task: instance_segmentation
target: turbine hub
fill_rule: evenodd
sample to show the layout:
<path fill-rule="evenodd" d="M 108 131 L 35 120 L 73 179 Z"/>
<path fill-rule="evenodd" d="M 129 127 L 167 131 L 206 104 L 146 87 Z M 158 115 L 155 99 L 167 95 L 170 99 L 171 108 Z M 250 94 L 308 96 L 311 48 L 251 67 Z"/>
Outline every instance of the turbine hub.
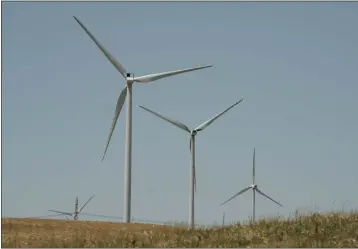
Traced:
<path fill-rule="evenodd" d="M 191 130 L 191 135 L 194 136 L 197 134 L 197 131 L 193 130 L 192 132 Z"/>
<path fill-rule="evenodd" d="M 252 184 L 251 187 L 252 189 L 256 189 L 257 187 L 257 185 L 256 184 Z"/>
<path fill-rule="evenodd" d="M 130 73 L 127 73 L 126 78 L 127 85 L 128 84 L 132 84 L 134 81 L 134 75 Z"/>

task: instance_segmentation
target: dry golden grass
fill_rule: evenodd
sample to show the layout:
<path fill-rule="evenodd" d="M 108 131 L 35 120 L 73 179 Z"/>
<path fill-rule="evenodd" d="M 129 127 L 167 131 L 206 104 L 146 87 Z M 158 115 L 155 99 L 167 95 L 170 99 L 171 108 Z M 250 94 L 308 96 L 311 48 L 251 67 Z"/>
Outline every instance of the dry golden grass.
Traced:
<path fill-rule="evenodd" d="M 2 247 L 132 247 L 337 247 L 358 247 L 358 212 L 348 213 L 313 214 L 306 216 L 297 216 L 293 219 L 286 220 L 274 219 L 264 219 L 259 221 L 254 225 L 250 224 L 244 225 L 238 224 L 222 228 L 202 228 L 192 231 L 182 228 L 158 225 L 138 224 L 127 224 L 105 222 L 71 221 L 30 219 L 2 219 Z"/>

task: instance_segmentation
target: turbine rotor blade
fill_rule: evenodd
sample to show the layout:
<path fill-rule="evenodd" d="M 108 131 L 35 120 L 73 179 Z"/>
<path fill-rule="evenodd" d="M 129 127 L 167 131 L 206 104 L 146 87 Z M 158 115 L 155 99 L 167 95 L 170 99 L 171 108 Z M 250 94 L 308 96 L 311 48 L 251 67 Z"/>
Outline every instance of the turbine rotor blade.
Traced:
<path fill-rule="evenodd" d="M 100 43 L 90 32 L 85 26 L 85 25 L 81 23 L 81 21 L 74 16 L 73 16 L 74 18 L 78 23 L 84 30 L 87 34 L 93 41 L 97 46 L 103 53 L 112 64 L 121 74 L 125 79 L 127 77 L 127 73 L 124 67 L 108 52 Z"/>
<path fill-rule="evenodd" d="M 112 123 L 109 135 L 107 141 L 107 142 L 102 160 L 103 161 L 105 157 L 110 141 L 114 130 L 119 116 L 123 105 L 125 101 L 127 93 L 127 87 L 125 87 L 121 92 L 118 98 Z"/>
<path fill-rule="evenodd" d="M 90 216 L 97 217 L 106 218 L 119 219 L 123 219 L 123 217 L 111 216 L 104 215 L 100 214 L 96 214 L 86 213 L 81 213 L 82 216 Z"/>
<path fill-rule="evenodd" d="M 54 210 L 49 210 L 47 211 L 58 213 L 63 215 L 67 215 L 72 216 L 73 214 L 74 213 L 65 212 Z"/>
<path fill-rule="evenodd" d="M 64 214 L 54 214 L 50 215 L 39 216 L 31 217 L 26 217 L 22 219 L 35 219 L 48 218 L 61 216 Z"/>
<path fill-rule="evenodd" d="M 256 191 L 259 193 L 263 196 L 267 198 L 280 206 L 283 207 L 283 205 L 281 205 L 281 204 L 270 197 L 257 188 L 256 187 Z"/>
<path fill-rule="evenodd" d="M 242 194 L 250 189 L 252 187 L 248 187 L 246 188 L 245 188 L 240 191 L 232 197 L 226 201 L 219 205 L 221 206 L 230 201 L 239 195 Z"/>
<path fill-rule="evenodd" d="M 164 116 L 164 115 L 157 113 L 143 106 L 139 105 L 139 107 L 147 111 L 164 120 L 176 126 L 181 129 L 186 131 L 190 133 L 190 129 L 185 125 L 180 122 L 169 118 Z"/>
<path fill-rule="evenodd" d="M 196 128 L 195 127 L 195 131 L 201 131 L 203 130 L 211 124 L 221 116 L 227 112 L 232 108 L 237 105 L 243 101 L 243 97 L 241 100 L 232 105 L 231 106 L 220 113 L 216 115 L 202 124 L 200 125 Z"/>
<path fill-rule="evenodd" d="M 158 80 L 164 78 L 188 72 L 199 70 L 211 67 L 214 65 L 209 65 L 207 66 L 195 67 L 186 69 L 171 71 L 159 73 L 151 74 L 143 76 L 135 77 L 134 80 L 136 82 L 143 83 L 147 83 Z"/>
<path fill-rule="evenodd" d="M 82 206 L 78 212 L 79 214 L 87 204 L 93 199 L 95 195 L 93 194 L 83 206 Z"/>

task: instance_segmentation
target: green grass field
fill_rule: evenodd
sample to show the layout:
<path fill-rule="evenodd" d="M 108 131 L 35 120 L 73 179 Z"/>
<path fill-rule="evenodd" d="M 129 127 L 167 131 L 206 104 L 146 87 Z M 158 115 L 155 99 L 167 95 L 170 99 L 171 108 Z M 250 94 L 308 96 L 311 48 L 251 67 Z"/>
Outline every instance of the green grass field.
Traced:
<path fill-rule="evenodd" d="M 225 227 L 199 228 L 194 231 L 190 231 L 182 227 L 142 224 L 126 224 L 106 222 L 73 221 L 33 219 L 18 219 L 12 218 L 2 219 L 2 247 L 133 247 L 337 247 L 358 247 L 358 212 L 345 213 L 316 214 L 297 216 L 288 220 L 274 219 L 263 219 L 254 224 L 237 224 Z"/>

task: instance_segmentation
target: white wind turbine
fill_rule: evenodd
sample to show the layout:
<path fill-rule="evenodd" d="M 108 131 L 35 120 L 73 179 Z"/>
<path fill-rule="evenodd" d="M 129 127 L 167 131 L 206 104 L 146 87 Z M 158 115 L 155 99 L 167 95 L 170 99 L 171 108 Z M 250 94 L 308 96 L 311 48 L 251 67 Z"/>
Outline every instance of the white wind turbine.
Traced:
<path fill-rule="evenodd" d="M 255 149 L 254 147 L 253 158 L 253 183 L 249 186 L 243 189 L 236 194 L 232 197 L 220 205 L 221 206 L 238 196 L 251 189 L 253 190 L 253 200 L 252 207 L 253 209 L 252 222 L 255 222 L 255 191 L 256 191 L 263 196 L 275 203 L 282 207 L 283 207 L 280 203 L 276 201 L 264 193 L 260 190 L 255 182 Z"/>
<path fill-rule="evenodd" d="M 192 230 L 194 227 L 194 193 L 196 190 L 196 184 L 195 161 L 195 137 L 199 131 L 203 130 L 211 124 L 217 119 L 239 103 L 243 101 L 243 98 L 237 102 L 218 114 L 208 120 L 200 125 L 196 129 L 190 130 L 187 126 L 180 122 L 164 116 L 164 115 L 155 112 L 143 106 L 138 106 L 145 110 L 170 123 L 187 132 L 190 134 L 190 146 L 191 155 L 190 186 L 190 190 L 189 213 L 189 226 Z"/>
<path fill-rule="evenodd" d="M 75 209 L 73 213 L 70 212 L 66 212 L 54 210 L 49 210 L 47 211 L 54 212 L 60 214 L 65 215 L 65 217 L 70 216 L 72 217 L 73 215 L 74 220 L 78 220 L 78 216 L 87 204 L 92 200 L 95 195 L 92 195 L 87 201 L 81 208 L 79 208 L 78 203 L 78 197 L 76 197 L 75 204 Z"/>
<path fill-rule="evenodd" d="M 152 74 L 138 77 L 134 77 L 134 74 L 127 73 L 123 65 L 118 62 L 100 43 L 78 19 L 74 16 L 75 19 L 93 41 L 122 76 L 123 76 L 126 82 L 126 86 L 122 90 L 118 98 L 113 119 L 104 154 L 102 160 L 104 159 L 110 140 L 123 105 L 128 93 L 127 102 L 126 121 L 125 158 L 124 181 L 124 222 L 130 223 L 131 211 L 131 173 L 132 151 L 132 85 L 134 82 L 143 83 L 147 83 L 175 75 L 211 67 L 213 65 L 204 66 L 172 71 Z"/>

